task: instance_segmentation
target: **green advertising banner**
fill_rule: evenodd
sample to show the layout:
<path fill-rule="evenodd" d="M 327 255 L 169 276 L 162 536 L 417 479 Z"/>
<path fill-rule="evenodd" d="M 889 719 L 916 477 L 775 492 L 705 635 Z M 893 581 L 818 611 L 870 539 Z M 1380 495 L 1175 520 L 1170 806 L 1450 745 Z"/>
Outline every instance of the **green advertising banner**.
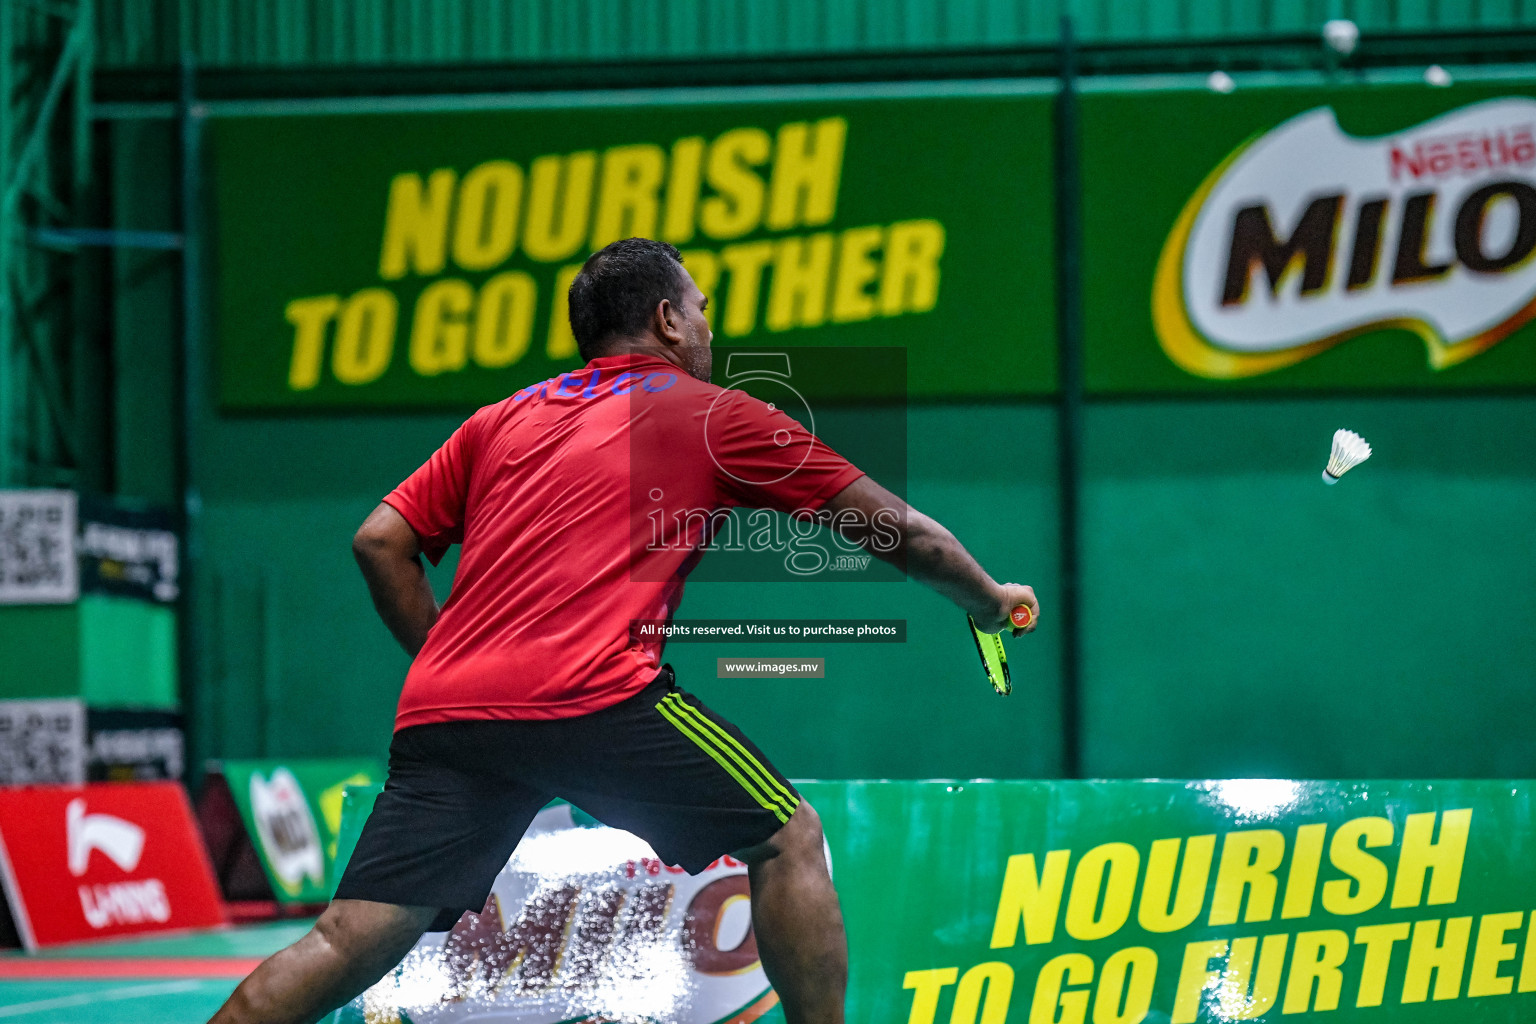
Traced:
<path fill-rule="evenodd" d="M 954 86 L 789 89 L 513 98 L 453 111 L 427 101 L 366 113 L 336 113 L 335 107 L 265 105 L 260 113 L 215 113 L 207 127 L 213 185 L 219 397 L 225 409 L 468 406 L 496 402 L 523 386 L 580 364 L 566 318 L 565 294 L 584 257 L 611 240 L 638 234 L 676 243 L 709 301 L 717 341 L 810 346 L 905 347 L 914 395 L 1002 395 L 1048 392 L 1055 386 L 1050 92 L 1038 85 L 971 83 Z"/>
<path fill-rule="evenodd" d="M 831 845 L 852 950 L 850 1019 L 962 1024 L 1111 1024 L 1326 1020 L 1345 1024 L 1536 1020 L 1536 907 L 1530 782 L 1336 782 L 1241 780 L 1120 782 L 816 783 L 800 787 L 821 814 Z"/>
<path fill-rule="evenodd" d="M 314 759 L 310 760 L 230 760 L 219 762 L 222 772 L 277 900 L 284 903 L 314 903 L 327 901 L 332 890 L 331 871 L 342 829 L 343 805 L 346 789 L 383 781 L 383 766 L 373 759 Z"/>
<path fill-rule="evenodd" d="M 1536 1019 L 1536 837 L 1530 781 L 1232 781 L 968 782 L 812 782 L 796 784 L 822 817 L 848 931 L 851 962 L 848 1020 L 913 1024 L 1213 1024 L 1236 1021 L 1328 1020 L 1348 1024 L 1513 1024 Z M 510 1019 L 545 1020 L 514 997 L 526 980 L 512 966 L 482 994 Z M 503 905 L 498 925 L 514 940 L 527 932 L 544 888 L 532 887 L 523 906 Z M 425 998 L 435 1020 L 473 1019 L 475 1006 Z M 347 833 L 361 827 L 372 792 L 354 789 Z M 558 872 L 541 883 L 552 891 L 571 882 Z"/>
<path fill-rule="evenodd" d="M 1204 87 L 1126 89 L 1124 82 L 1093 87 L 1082 96 L 1083 256 L 1087 386 L 1097 392 L 1347 388 L 1400 389 L 1477 388 L 1536 385 L 1536 151 L 1536 78 L 1435 87 L 1422 83 L 1288 86 L 1240 85 L 1225 94 Z"/>

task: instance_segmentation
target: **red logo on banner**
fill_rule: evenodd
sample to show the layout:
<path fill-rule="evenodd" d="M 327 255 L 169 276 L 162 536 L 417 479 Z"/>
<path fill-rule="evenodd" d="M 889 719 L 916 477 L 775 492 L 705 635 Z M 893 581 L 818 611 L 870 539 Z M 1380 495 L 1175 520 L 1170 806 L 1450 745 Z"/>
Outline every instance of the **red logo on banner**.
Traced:
<path fill-rule="evenodd" d="M 27 948 L 128 934 L 223 924 L 225 918 L 211 869 L 181 785 L 171 782 L 0 789 L 0 842 L 5 890 Z"/>

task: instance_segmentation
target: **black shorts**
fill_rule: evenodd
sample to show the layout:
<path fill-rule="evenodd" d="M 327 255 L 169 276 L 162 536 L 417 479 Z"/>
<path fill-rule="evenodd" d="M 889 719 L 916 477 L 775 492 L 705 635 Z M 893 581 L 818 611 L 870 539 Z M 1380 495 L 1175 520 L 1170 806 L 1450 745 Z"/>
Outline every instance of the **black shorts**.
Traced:
<path fill-rule="evenodd" d="M 740 731 L 677 686 L 669 665 L 643 691 L 608 708 L 582 717 L 552 720 L 476 720 L 414 726 L 397 731 L 391 744 L 388 776 L 338 886 L 336 897 L 442 908 L 430 931 L 449 929 L 464 911 L 483 908 L 494 880 L 537 812 L 556 796 L 564 799 L 607 825 L 634 833 L 651 845 L 660 859 L 696 874 L 720 856 L 761 844 L 786 823 L 800 801 L 799 794 Z"/>

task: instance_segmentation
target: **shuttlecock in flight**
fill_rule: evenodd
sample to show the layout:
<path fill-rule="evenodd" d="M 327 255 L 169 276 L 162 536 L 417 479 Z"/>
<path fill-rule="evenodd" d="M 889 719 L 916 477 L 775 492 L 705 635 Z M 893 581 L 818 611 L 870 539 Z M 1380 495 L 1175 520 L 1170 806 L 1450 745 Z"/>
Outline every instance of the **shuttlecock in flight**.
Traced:
<path fill-rule="evenodd" d="M 1323 483 L 1330 485 L 1335 484 L 1342 475 L 1355 466 L 1369 458 L 1372 453 L 1371 446 L 1359 435 L 1347 429 L 1339 429 L 1334 434 L 1331 454 L 1327 466 L 1322 475 Z"/>

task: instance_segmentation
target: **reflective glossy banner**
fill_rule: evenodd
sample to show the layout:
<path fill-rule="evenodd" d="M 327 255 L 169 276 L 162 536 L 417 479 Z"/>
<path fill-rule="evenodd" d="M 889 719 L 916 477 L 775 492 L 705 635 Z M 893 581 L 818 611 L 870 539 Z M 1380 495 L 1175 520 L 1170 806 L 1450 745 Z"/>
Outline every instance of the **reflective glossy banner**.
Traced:
<path fill-rule="evenodd" d="M 822 816 L 834 853 L 852 953 L 851 1020 L 965 1024 L 1137 1024 L 1320 1019 L 1350 1024 L 1479 1021 L 1518 1022 L 1536 1019 L 1536 887 L 1530 782 L 1339 782 L 1240 780 L 1179 782 L 844 782 L 802 785 Z"/>
<path fill-rule="evenodd" d="M 821 815 L 850 938 L 849 1021 L 966 1024 L 1190 1024 L 1238 1021 L 1324 1020 L 1360 1024 L 1522 1023 L 1536 1018 L 1536 848 L 1529 781 L 1348 782 L 1237 780 L 1064 782 L 811 782 L 798 785 Z M 586 1020 L 593 1013 L 693 1022 L 775 1018 L 756 981 L 710 995 L 722 982 L 700 969 L 730 962 L 735 977 L 761 978 L 750 922 L 727 914 L 744 892 L 710 880 L 741 873 L 724 861 L 696 880 L 652 861 L 638 842 L 561 805 L 546 812 L 497 884 L 495 905 L 449 934 L 426 937 L 417 956 L 370 995 L 368 1020 Z M 629 977 L 643 961 L 677 973 L 627 1000 L 624 986 L 593 987 L 591 1008 L 572 998 L 587 977 Z M 643 956 L 623 944 L 645 921 L 645 884 L 674 886 L 649 932 Z M 476 958 L 475 949 L 509 949 L 527 947 L 524 965 Z M 588 943 L 582 956 L 557 956 L 555 933 Z M 702 898 L 713 886 L 732 898 L 718 906 Z M 474 966 L 472 993 L 453 977 Z M 361 1020 L 365 999 L 340 1019 Z M 566 915 L 552 932 L 550 906 Z M 670 992 L 669 1010 L 652 999 Z"/>
<path fill-rule="evenodd" d="M 759 961 L 751 917 L 746 864 L 725 855 L 696 875 L 663 864 L 645 842 L 628 832 L 605 826 L 566 802 L 555 801 L 536 816 L 479 912 L 465 913 L 449 932 L 427 933 L 394 971 L 328 1020 L 333 1024 L 452 1024 L 462 1021 L 544 1024 L 653 1021 L 674 1024 L 783 1024 L 783 1012 Z M 358 828 L 379 789 L 350 789 L 346 831 Z"/>

